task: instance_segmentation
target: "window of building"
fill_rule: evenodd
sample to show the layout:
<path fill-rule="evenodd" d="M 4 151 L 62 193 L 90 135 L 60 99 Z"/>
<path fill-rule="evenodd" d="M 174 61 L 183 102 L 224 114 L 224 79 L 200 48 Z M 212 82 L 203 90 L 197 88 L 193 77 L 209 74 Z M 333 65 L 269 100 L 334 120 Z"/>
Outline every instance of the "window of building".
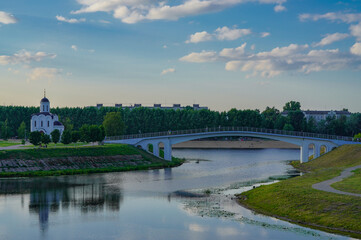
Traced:
<path fill-rule="evenodd" d="M 43 104 L 43 113 L 45 110 L 45 106 Z"/>
<path fill-rule="evenodd" d="M 36 128 L 36 121 L 34 121 L 34 125 Z"/>
<path fill-rule="evenodd" d="M 43 127 L 43 121 L 41 121 L 41 127 Z"/>
<path fill-rule="evenodd" d="M 47 124 L 48 122 L 48 128 L 50 126 L 50 122 L 48 120 Z"/>

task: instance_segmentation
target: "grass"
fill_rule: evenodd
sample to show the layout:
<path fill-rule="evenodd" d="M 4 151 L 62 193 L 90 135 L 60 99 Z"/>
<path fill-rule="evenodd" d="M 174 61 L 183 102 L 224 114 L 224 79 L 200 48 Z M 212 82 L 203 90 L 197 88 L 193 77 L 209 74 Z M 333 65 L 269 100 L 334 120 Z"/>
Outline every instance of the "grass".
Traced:
<path fill-rule="evenodd" d="M 330 179 L 339 175 L 343 169 L 361 164 L 361 145 L 345 145 L 334 150 L 314 160 L 307 163 L 293 163 L 293 165 L 308 173 L 303 176 L 293 178 L 269 185 L 262 186 L 244 193 L 239 196 L 239 200 L 241 204 L 260 213 L 277 217 L 284 220 L 331 232 L 347 235 L 360 238 L 361 236 L 361 198 L 325 192 L 313 189 L 312 185 L 319 182 Z"/>
<path fill-rule="evenodd" d="M 19 142 L 11 141 L 2 141 L 4 140 L 0 141 L 0 147 L 7 147 L 21 144 L 21 142 L 17 141 Z"/>
<path fill-rule="evenodd" d="M 73 156 L 102 156 L 125 155 L 132 155 L 139 154 L 138 149 L 128 146 L 129 145 L 113 144 L 115 145 L 95 146 L 84 147 L 78 148 L 78 147 L 48 148 L 22 149 L 10 150 L 6 150 L 0 151 L 0 159 L 32 159 L 57 158 Z"/>
<path fill-rule="evenodd" d="M 121 171 L 141 170 L 163 168 L 179 166 L 183 163 L 183 160 L 177 158 L 173 158 L 172 161 L 167 161 L 156 157 L 142 150 L 129 145 L 114 144 L 114 145 L 95 146 L 76 148 L 78 147 L 73 147 L 46 149 L 30 149 L 12 150 L 0 151 L 0 160 L 11 159 L 36 160 L 45 159 L 58 159 L 72 157 L 100 157 L 107 156 L 130 155 L 134 155 L 141 156 L 143 161 L 138 164 L 132 164 L 115 167 L 111 166 L 95 168 L 88 168 L 83 164 L 84 168 L 78 169 L 39 171 L 13 172 L 9 171 L 0 173 L 0 177 L 28 177 L 41 176 L 64 175 L 84 174 L 93 173 L 97 173 Z M 150 163 L 148 164 L 144 164 L 144 160 Z"/>
<path fill-rule="evenodd" d="M 354 171 L 354 175 L 350 176 L 350 177 L 345 179 L 342 181 L 332 184 L 331 186 L 334 188 L 342 191 L 354 193 L 361 194 L 361 169 L 358 169 Z"/>
<path fill-rule="evenodd" d="M 66 145 L 62 143 L 56 143 L 58 144 L 52 143 L 48 144 L 47 147 L 48 148 L 56 148 L 61 147 L 59 148 L 70 147 L 76 147 L 88 145 L 90 143 L 78 142 L 76 143 L 68 144 Z M 36 146 L 32 145 L 25 145 L 22 147 L 27 148 L 36 148 Z"/>

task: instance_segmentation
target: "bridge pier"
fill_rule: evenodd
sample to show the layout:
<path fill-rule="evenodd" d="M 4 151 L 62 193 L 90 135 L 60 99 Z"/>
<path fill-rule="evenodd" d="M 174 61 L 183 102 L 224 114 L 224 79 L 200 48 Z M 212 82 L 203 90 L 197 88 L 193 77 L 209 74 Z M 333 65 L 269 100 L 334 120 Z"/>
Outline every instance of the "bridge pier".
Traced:
<path fill-rule="evenodd" d="M 153 143 L 153 155 L 156 155 L 154 156 L 159 157 L 159 143 L 155 143 L 154 145 Z"/>
<path fill-rule="evenodd" d="M 300 161 L 301 163 L 308 162 L 309 152 L 309 143 L 305 142 L 303 142 L 303 143 L 300 147 Z"/>
<path fill-rule="evenodd" d="M 172 160 L 172 145 L 169 140 L 169 138 L 167 142 L 166 140 L 164 143 L 164 159 L 170 161 Z"/>

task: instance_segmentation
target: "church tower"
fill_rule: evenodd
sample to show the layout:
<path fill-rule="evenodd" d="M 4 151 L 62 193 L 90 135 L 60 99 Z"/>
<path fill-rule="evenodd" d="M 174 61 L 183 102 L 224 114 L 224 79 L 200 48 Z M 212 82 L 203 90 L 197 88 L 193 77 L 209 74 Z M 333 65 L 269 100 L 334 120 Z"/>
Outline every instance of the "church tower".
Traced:
<path fill-rule="evenodd" d="M 50 113 L 50 102 L 46 97 L 46 93 L 44 89 L 44 97 L 45 98 L 41 99 L 40 104 L 40 112 L 46 112 Z"/>

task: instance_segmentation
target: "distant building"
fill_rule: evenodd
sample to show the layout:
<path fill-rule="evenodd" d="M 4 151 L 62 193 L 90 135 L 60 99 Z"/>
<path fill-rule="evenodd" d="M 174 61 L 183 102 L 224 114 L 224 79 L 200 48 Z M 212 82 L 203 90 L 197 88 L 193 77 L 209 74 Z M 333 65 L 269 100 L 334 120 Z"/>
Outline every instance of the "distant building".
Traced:
<path fill-rule="evenodd" d="M 143 106 L 143 105 L 138 103 L 133 105 L 128 105 L 118 104 L 118 103 L 114 105 L 114 107 L 119 108 L 129 109 L 131 110 L 135 108 L 141 107 L 151 109 L 155 109 L 172 110 L 170 109 L 177 110 L 183 110 L 187 108 L 192 108 L 195 110 L 204 110 L 202 109 L 208 110 L 208 107 L 204 106 L 200 106 L 199 104 L 193 104 L 193 106 L 188 106 L 190 105 L 184 106 L 183 106 L 180 104 L 174 104 L 171 106 L 162 106 L 162 104 L 155 104 L 152 106 Z M 104 106 L 104 105 L 100 103 L 95 105 L 95 107 L 99 109 L 103 107 L 112 107 L 110 106 Z"/>
<path fill-rule="evenodd" d="M 348 117 L 352 114 L 348 111 L 332 111 L 334 110 L 326 111 L 307 110 L 302 110 L 303 114 L 308 122 L 311 117 L 317 122 L 318 122 L 322 120 L 326 120 L 328 116 L 329 117 L 334 117 L 337 119 L 338 119 L 342 116 L 344 116 Z M 288 117 L 288 111 L 283 111 L 281 114 L 286 117 L 287 115 Z"/>
<path fill-rule="evenodd" d="M 39 131 L 44 133 L 45 134 L 50 135 L 50 134 L 53 130 L 57 129 L 61 132 L 61 135 L 64 130 L 64 126 L 63 125 L 59 120 L 57 115 L 55 114 L 50 113 L 50 102 L 46 97 L 44 92 L 44 97 L 40 102 L 40 112 L 32 115 L 31 118 L 31 132 L 35 131 Z"/>

